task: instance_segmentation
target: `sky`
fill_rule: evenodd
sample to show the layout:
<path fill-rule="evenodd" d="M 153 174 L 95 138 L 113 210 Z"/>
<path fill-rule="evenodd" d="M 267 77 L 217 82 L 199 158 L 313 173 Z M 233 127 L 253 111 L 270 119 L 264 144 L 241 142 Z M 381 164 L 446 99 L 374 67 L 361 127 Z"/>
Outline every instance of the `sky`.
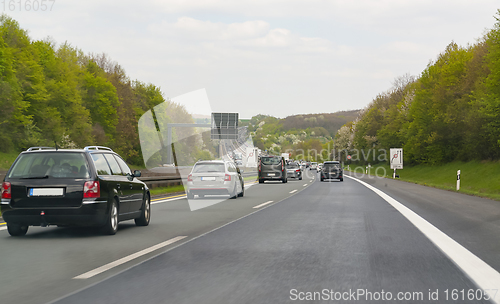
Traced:
<path fill-rule="evenodd" d="M 153 84 L 161 88 L 166 99 L 204 89 L 211 105 L 207 107 L 205 98 L 184 104 L 193 115 L 208 108 L 215 112 L 238 112 L 241 119 L 261 114 L 283 117 L 296 114 L 325 113 L 364 108 L 379 94 L 391 89 L 394 79 L 406 74 L 417 76 L 453 41 L 462 46 L 475 43 L 494 25 L 496 12 L 500 7 L 498 0 L 226 0 L 123 0 L 119 1 L 93 0 L 43 0 L 48 9 L 25 6 L 39 1 L 18 0 L 0 2 L 0 10 L 20 23 L 33 40 L 51 39 L 59 45 L 66 42 L 86 53 L 104 53 L 123 67 L 130 78 Z"/>

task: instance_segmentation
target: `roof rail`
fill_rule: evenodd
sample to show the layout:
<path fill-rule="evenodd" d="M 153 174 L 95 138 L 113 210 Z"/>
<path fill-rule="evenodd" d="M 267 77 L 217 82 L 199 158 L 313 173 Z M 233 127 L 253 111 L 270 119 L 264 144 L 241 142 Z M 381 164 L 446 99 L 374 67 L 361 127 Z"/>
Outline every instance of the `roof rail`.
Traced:
<path fill-rule="evenodd" d="M 104 150 L 113 152 L 113 150 L 111 148 L 102 146 L 87 146 L 83 149 L 87 151 L 92 150 Z"/>
<path fill-rule="evenodd" d="M 28 151 L 43 150 L 55 150 L 55 148 L 53 147 L 48 147 L 39 146 L 35 147 L 31 147 L 28 149 L 26 150 Z"/>

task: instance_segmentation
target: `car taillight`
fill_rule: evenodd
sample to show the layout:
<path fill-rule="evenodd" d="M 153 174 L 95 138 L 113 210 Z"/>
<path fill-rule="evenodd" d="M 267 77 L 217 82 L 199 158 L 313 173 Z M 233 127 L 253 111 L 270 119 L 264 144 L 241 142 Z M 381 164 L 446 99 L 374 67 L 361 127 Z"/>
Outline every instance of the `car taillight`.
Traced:
<path fill-rule="evenodd" d="M 225 174 L 224 182 L 225 181 L 231 181 L 231 176 L 229 174 Z"/>
<path fill-rule="evenodd" d="M 84 191 L 83 197 L 86 198 L 96 198 L 100 197 L 100 186 L 99 181 L 86 181 L 84 185 Z"/>
<path fill-rule="evenodd" d="M 11 199 L 11 183 L 9 182 L 3 182 L 1 192 L 1 198 L 4 199 Z"/>
<path fill-rule="evenodd" d="M 297 169 L 294 171 L 299 172 L 300 172 L 300 169 Z"/>
<path fill-rule="evenodd" d="M 261 172 L 261 162 L 259 161 L 258 167 L 258 171 Z"/>
<path fill-rule="evenodd" d="M 187 180 L 188 181 L 192 182 L 193 181 L 192 176 L 192 174 L 189 174 Z"/>

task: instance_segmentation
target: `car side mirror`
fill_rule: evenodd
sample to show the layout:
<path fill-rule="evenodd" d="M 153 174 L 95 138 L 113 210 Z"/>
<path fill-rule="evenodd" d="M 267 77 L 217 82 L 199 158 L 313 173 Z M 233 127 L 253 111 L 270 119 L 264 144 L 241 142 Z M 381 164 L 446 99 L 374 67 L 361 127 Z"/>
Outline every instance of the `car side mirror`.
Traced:
<path fill-rule="evenodd" d="M 133 174 L 133 177 L 141 177 L 141 172 L 139 170 L 135 170 Z"/>

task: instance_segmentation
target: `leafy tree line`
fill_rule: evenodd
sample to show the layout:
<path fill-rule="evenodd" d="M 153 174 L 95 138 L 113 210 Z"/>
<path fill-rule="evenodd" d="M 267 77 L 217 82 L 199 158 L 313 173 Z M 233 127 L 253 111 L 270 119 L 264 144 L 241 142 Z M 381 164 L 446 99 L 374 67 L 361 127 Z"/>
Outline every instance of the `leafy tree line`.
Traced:
<path fill-rule="evenodd" d="M 453 42 L 417 77 L 405 76 L 397 78 L 392 89 L 378 95 L 357 119 L 343 126 L 337 133 L 335 139 L 337 148 L 365 150 L 371 149 L 377 153 L 382 153 L 379 149 L 388 149 L 392 147 L 403 147 L 404 151 L 405 163 L 416 164 L 434 164 L 459 160 L 496 160 L 500 158 L 500 9 L 495 17 L 497 21 L 493 28 L 474 44 L 462 47 Z"/>
<path fill-rule="evenodd" d="M 58 47 L 50 40 L 32 41 L 16 21 L 5 15 L 0 15 L 0 152 L 17 152 L 32 146 L 54 146 L 56 142 L 59 147 L 72 148 L 90 145 L 99 145 L 108 146 L 122 155 L 129 163 L 138 165 L 143 164 L 137 127 L 137 123 L 142 114 L 165 100 L 159 88 L 152 84 L 147 84 L 129 79 L 122 67 L 104 55 L 86 54 L 66 43 Z M 187 113 L 183 107 L 174 107 L 177 112 Z M 186 122 L 193 122 L 189 115 Z"/>

